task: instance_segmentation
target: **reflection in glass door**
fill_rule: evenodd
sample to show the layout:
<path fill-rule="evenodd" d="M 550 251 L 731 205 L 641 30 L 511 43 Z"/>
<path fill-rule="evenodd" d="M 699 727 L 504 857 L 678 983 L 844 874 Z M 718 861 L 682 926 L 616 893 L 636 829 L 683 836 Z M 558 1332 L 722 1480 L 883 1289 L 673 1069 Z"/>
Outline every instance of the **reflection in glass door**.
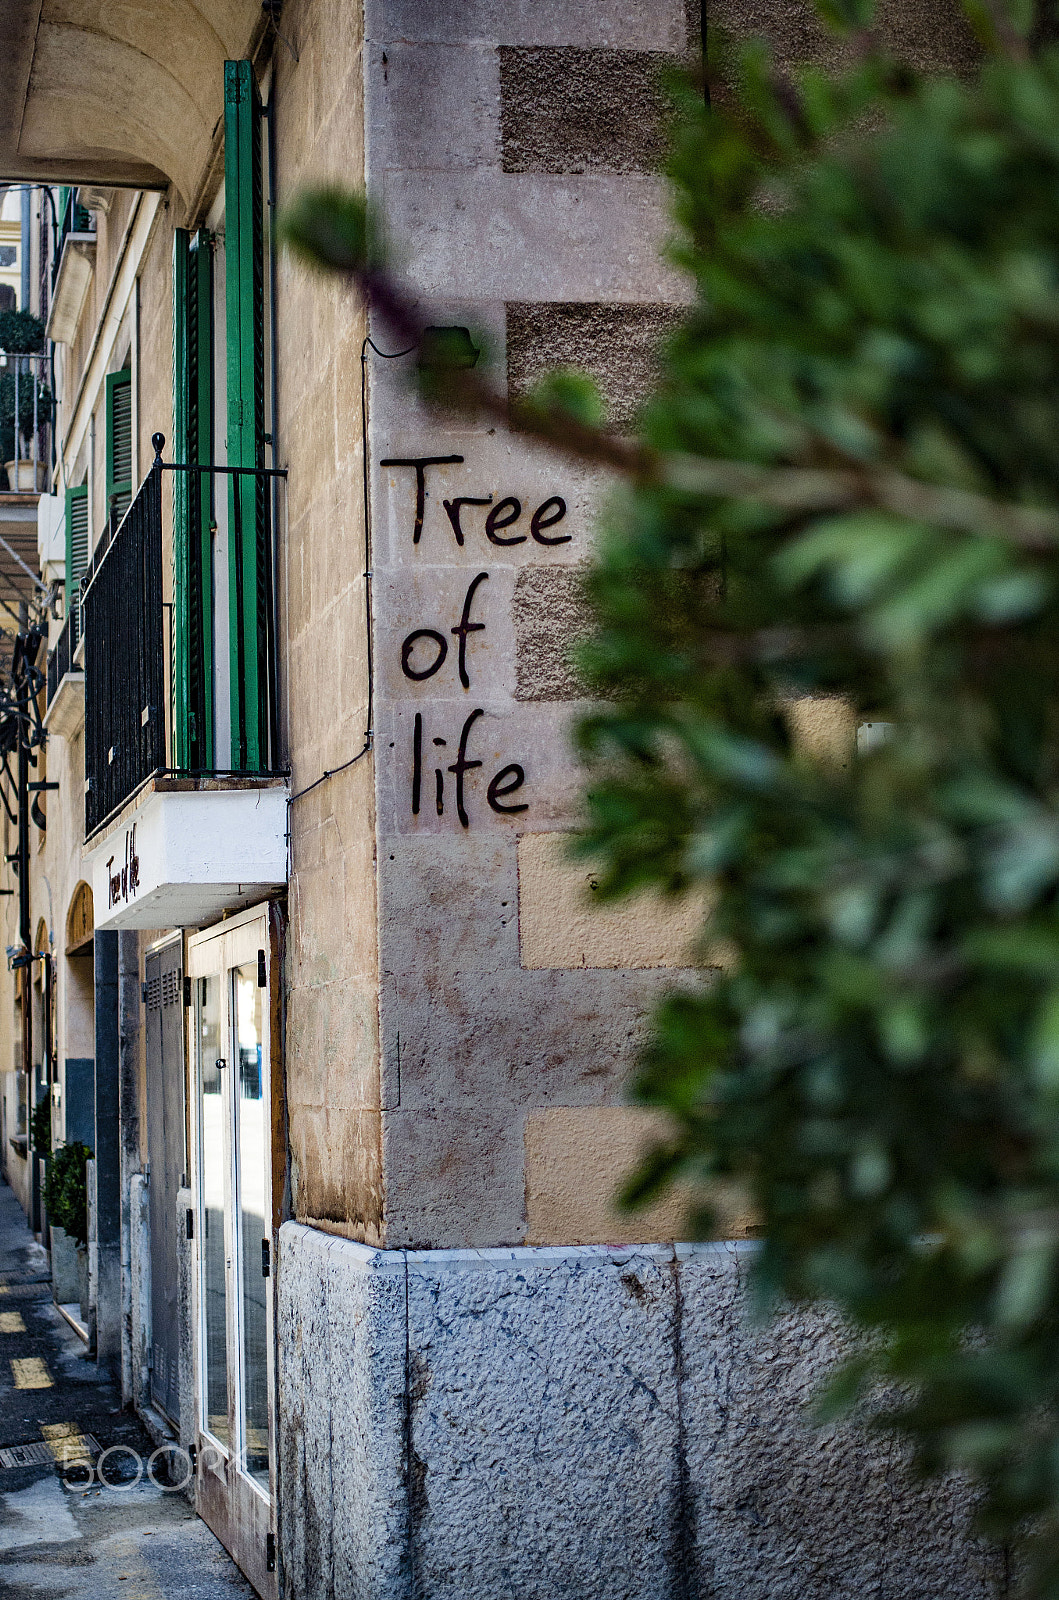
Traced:
<path fill-rule="evenodd" d="M 200 1295 L 203 1347 L 202 1428 L 226 1448 L 229 1444 L 227 1348 L 227 1289 L 225 1223 L 225 1177 L 228 1160 L 221 1042 L 220 977 L 212 975 L 195 979 L 198 1103 L 199 1175 L 201 1228 L 200 1265 Z"/>
<path fill-rule="evenodd" d="M 238 919 L 189 942 L 188 968 L 193 980 L 196 1051 L 199 1331 L 198 1387 L 199 1451 L 196 1475 L 196 1507 L 264 1597 L 276 1593 L 272 1507 L 273 1384 L 271 1275 L 270 1270 L 273 1226 L 271 1172 L 272 1135 L 269 1046 L 268 919 L 259 913 Z"/>
<path fill-rule="evenodd" d="M 271 1228 L 266 1214 L 268 1142 L 263 1088 L 263 994 L 256 965 L 237 967 L 232 974 L 239 1077 L 237 1108 L 237 1179 L 242 1267 L 241 1280 L 241 1352 L 243 1447 L 246 1473 L 267 1489 L 269 1481 L 267 1276 Z"/>

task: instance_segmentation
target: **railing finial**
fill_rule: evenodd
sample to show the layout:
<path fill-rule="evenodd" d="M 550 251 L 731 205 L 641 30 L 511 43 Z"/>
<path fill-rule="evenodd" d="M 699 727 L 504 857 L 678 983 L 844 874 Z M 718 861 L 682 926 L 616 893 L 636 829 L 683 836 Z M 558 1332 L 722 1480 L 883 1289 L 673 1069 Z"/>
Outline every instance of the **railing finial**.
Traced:
<path fill-rule="evenodd" d="M 160 432 L 155 432 L 150 439 L 155 451 L 155 460 L 153 465 L 158 466 L 162 465 L 162 453 L 165 443 L 165 436 Z"/>

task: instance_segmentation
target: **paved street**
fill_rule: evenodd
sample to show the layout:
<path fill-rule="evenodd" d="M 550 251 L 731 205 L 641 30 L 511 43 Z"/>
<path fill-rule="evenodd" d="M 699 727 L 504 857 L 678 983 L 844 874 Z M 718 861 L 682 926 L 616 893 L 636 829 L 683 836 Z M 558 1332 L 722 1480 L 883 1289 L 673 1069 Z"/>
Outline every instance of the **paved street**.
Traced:
<path fill-rule="evenodd" d="M 34 1243 L 12 1190 L 0 1178 L 0 1452 L 34 1444 L 47 1461 L 6 1467 L 0 1454 L 0 1597 L 48 1596 L 52 1600 L 83 1596 L 102 1600 L 241 1600 L 254 1594 L 220 1545 L 180 1494 L 152 1484 L 139 1466 L 150 1459 L 153 1445 L 133 1414 L 121 1410 L 119 1396 L 111 1384 L 99 1381 L 95 1362 L 52 1304 L 45 1253 Z M 95 1469 L 84 1465 L 86 1455 L 100 1462 L 108 1486 L 101 1486 Z"/>

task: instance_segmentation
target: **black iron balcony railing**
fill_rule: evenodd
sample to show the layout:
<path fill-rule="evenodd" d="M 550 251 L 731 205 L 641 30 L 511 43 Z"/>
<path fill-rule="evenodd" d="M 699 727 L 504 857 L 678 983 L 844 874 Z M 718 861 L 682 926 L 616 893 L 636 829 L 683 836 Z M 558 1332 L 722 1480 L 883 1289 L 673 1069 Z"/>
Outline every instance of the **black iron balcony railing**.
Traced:
<path fill-rule="evenodd" d="M 255 657 L 245 670 L 261 688 L 265 738 L 248 742 L 233 715 L 230 765 L 207 767 L 190 763 L 186 755 L 202 748 L 199 740 L 188 735 L 187 723 L 194 720 L 196 697 L 185 680 L 200 684 L 208 677 L 207 654 L 214 642 L 190 625 L 175 651 L 171 607 L 164 600 L 162 517 L 162 474 L 190 474 L 195 493 L 173 497 L 185 515 L 199 516 L 208 498 L 202 488 L 215 480 L 254 478 L 259 492 L 249 497 L 263 521 L 255 533 L 261 552 L 271 552 L 271 497 L 266 491 L 269 480 L 286 477 L 285 469 L 186 466 L 161 461 L 162 435 L 154 435 L 156 459 L 119 525 L 106 528 L 91 557 L 81 585 L 81 610 L 84 639 L 86 836 L 98 829 L 150 779 L 161 775 L 207 777 L 278 777 L 274 632 L 263 625 Z M 235 492 L 229 502 L 236 551 L 241 547 L 241 508 L 246 497 Z M 271 597 L 271 561 L 267 562 L 266 589 Z M 233 692 L 233 702 L 242 705 L 243 696 Z M 233 651 L 233 663 L 242 663 L 242 655 Z"/>
<path fill-rule="evenodd" d="M 75 669 L 74 656 L 79 641 L 78 624 L 78 613 L 72 609 L 66 618 L 54 647 L 49 654 L 47 664 L 47 706 L 51 705 L 64 678 Z"/>

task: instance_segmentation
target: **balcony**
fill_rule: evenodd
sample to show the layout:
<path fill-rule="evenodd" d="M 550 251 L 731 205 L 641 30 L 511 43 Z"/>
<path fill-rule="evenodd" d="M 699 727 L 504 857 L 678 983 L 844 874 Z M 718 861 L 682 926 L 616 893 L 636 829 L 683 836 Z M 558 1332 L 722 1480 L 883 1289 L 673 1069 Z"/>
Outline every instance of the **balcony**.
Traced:
<path fill-rule="evenodd" d="M 43 721 L 48 731 L 67 739 L 75 738 L 84 725 L 85 679 L 79 648 L 78 613 L 72 609 L 64 623 L 55 645 L 48 656 L 47 671 L 46 709 Z"/>
<path fill-rule="evenodd" d="M 165 464 L 159 455 L 120 524 L 105 534 L 93 553 L 80 590 L 84 639 L 86 864 L 91 872 L 97 928 L 158 928 L 201 925 L 225 911 L 263 898 L 286 883 L 287 780 L 275 763 L 275 663 L 271 628 L 240 625 L 232 642 L 225 637 L 230 614 L 213 615 L 210 573 L 187 554 L 212 550 L 219 518 L 230 529 L 234 576 L 239 584 L 245 530 L 253 553 L 271 552 L 270 486 L 283 472 Z M 173 502 L 174 534 L 180 547 L 178 593 L 173 603 L 165 602 L 163 579 L 163 477 L 177 474 Z M 230 678 L 223 696 L 217 692 L 217 657 Z M 262 562 L 263 592 L 271 599 L 271 561 Z"/>
<path fill-rule="evenodd" d="M 54 246 L 51 286 L 46 331 L 48 337 L 58 343 L 71 343 L 75 337 L 95 267 L 96 237 L 91 215 L 78 201 L 76 189 L 70 189 Z"/>

